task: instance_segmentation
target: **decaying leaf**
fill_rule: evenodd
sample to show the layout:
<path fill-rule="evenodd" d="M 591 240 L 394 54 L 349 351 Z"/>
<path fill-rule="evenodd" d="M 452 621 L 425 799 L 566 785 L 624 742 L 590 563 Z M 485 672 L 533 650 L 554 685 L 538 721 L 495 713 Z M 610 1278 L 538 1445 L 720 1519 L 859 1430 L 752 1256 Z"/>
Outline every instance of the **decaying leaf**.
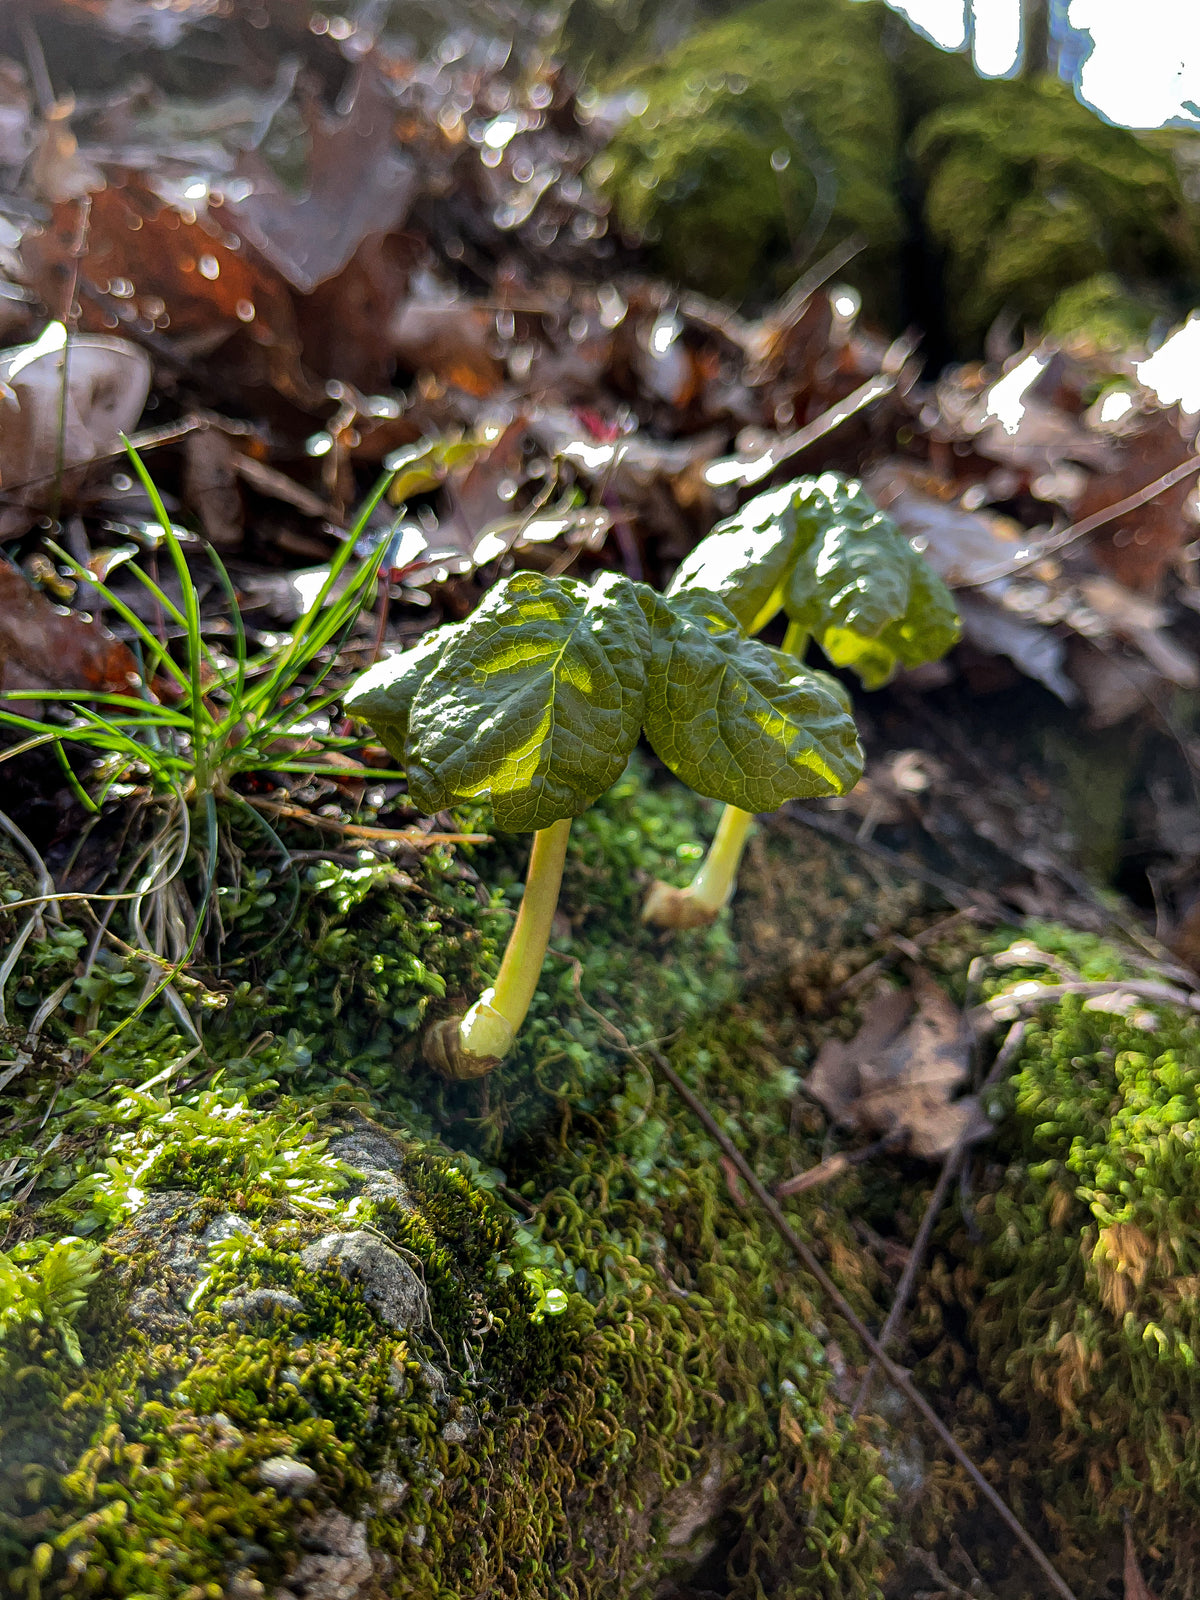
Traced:
<path fill-rule="evenodd" d="M 861 1132 L 905 1134 L 911 1154 L 935 1160 L 948 1152 L 963 1133 L 980 1137 L 989 1127 L 974 1096 L 952 1099 L 967 1077 L 970 1035 L 960 1014 L 933 979 L 918 968 L 911 991 L 886 991 L 865 1008 L 862 1027 L 852 1041 L 827 1040 L 822 1047 L 806 1087 L 836 1122 Z"/>
<path fill-rule="evenodd" d="M 1187 478 L 1100 530 L 1091 544 L 1096 561 L 1123 586 L 1153 597 L 1160 593 L 1166 573 L 1195 535 L 1195 526 L 1184 510 L 1195 484 Z M 1193 447 L 1170 414 L 1159 411 L 1146 418 L 1135 434 L 1115 447 L 1119 454 L 1111 469 L 1090 479 L 1074 511 L 1079 521 L 1127 499 L 1189 459 Z"/>
<path fill-rule="evenodd" d="M 197 342 L 195 347 L 211 351 L 238 330 L 246 330 L 251 346 L 262 351 L 265 375 L 283 393 L 303 403 L 314 399 L 312 387 L 300 371 L 294 313 L 286 287 L 267 265 L 253 259 L 237 237 L 206 212 L 183 212 L 164 202 L 144 180 L 132 174 L 92 195 L 83 256 L 76 256 L 80 230 L 78 204 L 70 200 L 55 207 L 45 229 L 25 235 L 21 257 L 33 287 L 49 305 L 60 306 L 77 271 L 82 326 L 98 332 L 117 330 L 123 323 L 143 334 L 161 331 L 173 342 L 184 336 Z"/>
<path fill-rule="evenodd" d="M 198 428 L 188 436 L 185 444 L 184 485 L 187 502 L 197 510 L 206 537 L 216 550 L 224 552 L 236 551 L 242 544 L 244 529 L 241 497 L 237 484 L 236 451 L 228 436 L 217 428 Z"/>
<path fill-rule="evenodd" d="M 81 691 L 127 693 L 138 681 L 137 665 L 128 647 L 94 621 L 51 602 L 45 595 L 34 589 L 14 567 L 0 560 L 0 689 L 73 689 Z"/>
<path fill-rule="evenodd" d="M 307 108 L 311 148 L 306 191 L 299 199 L 285 191 L 262 161 L 244 156 L 241 171 L 255 181 L 251 194 L 228 205 L 235 227 L 293 287 L 305 295 L 343 269 L 365 237 L 394 230 L 402 222 L 416 187 L 415 167 L 393 139 L 396 104 L 376 64 L 369 58 L 360 64 L 346 114 L 337 120 L 326 119 L 313 105 Z"/>
<path fill-rule="evenodd" d="M 52 323 L 34 344 L 0 352 L 0 487 L 8 504 L 40 508 L 73 491 L 80 484 L 81 467 L 116 447 L 123 432 L 132 432 L 145 406 L 151 379 L 150 361 L 142 350 L 128 341 L 100 336 L 76 336 L 68 343 L 62 323 Z M 29 519 L 10 510 L 0 528 L 11 532 Z"/>

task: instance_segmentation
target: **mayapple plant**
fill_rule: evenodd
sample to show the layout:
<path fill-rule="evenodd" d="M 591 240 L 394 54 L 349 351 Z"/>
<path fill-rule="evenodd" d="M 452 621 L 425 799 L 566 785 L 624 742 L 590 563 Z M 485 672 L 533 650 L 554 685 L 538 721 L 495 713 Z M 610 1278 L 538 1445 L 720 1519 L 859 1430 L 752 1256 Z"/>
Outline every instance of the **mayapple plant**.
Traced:
<path fill-rule="evenodd" d="M 750 639 L 723 600 L 699 587 L 668 598 L 618 573 L 603 573 L 592 584 L 519 571 L 493 588 L 467 620 L 430 631 L 413 649 L 375 664 L 355 683 L 345 702 L 347 712 L 369 723 L 406 770 L 412 802 L 428 814 L 469 801 L 489 800 L 497 829 L 534 834 L 523 899 L 494 983 L 464 1014 L 431 1025 L 423 1041 L 427 1059 L 449 1077 L 467 1078 L 485 1075 L 509 1051 L 533 998 L 545 956 L 562 876 L 570 823 L 620 777 L 642 733 L 669 769 L 699 793 L 750 813 L 776 809 L 788 799 L 845 793 L 861 776 L 862 755 L 845 696 L 833 680 L 806 668 L 794 657 Z"/>
<path fill-rule="evenodd" d="M 782 652 L 801 659 L 811 637 L 835 666 L 852 669 L 867 689 L 883 686 L 900 666 L 910 668 L 942 656 L 960 637 L 959 619 L 950 592 L 895 524 L 875 506 L 861 485 L 832 472 L 797 480 L 755 497 L 701 541 L 680 567 L 666 595 L 670 605 L 701 594 L 717 597 L 750 635 L 756 633 L 783 611 L 788 619 Z M 697 927 L 713 921 L 732 895 L 753 811 L 735 802 L 727 804 L 709 852 L 687 889 L 656 882 L 647 899 L 642 919 L 664 927 Z"/>

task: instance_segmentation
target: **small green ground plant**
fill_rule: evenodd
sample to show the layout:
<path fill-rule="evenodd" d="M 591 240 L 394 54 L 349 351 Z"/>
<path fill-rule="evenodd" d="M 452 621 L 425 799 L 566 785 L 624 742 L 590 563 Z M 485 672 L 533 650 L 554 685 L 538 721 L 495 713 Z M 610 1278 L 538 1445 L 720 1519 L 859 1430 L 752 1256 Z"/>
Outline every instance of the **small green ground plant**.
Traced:
<path fill-rule="evenodd" d="M 126 692 L 9 691 L 0 696 L 0 725 L 18 737 L 0 759 L 16 759 L 41 746 L 50 746 L 87 818 L 80 843 L 103 818 L 109 801 L 126 801 L 125 851 L 115 851 L 115 889 L 106 884 L 86 897 L 101 913 L 105 929 L 118 905 L 127 909 L 129 943 L 159 961 L 162 974 L 145 1003 L 161 993 L 181 1013 L 172 984 L 197 951 L 209 926 L 219 929 L 218 888 L 222 862 L 228 867 L 226 889 L 237 899 L 245 835 L 282 865 L 295 901 L 299 888 L 285 847 L 261 807 L 243 793 L 238 780 L 290 774 L 348 776 L 327 759 L 361 743 L 332 733 L 326 714 L 338 697 L 327 682 L 341 646 L 374 591 L 386 540 L 355 565 L 356 552 L 390 479 L 379 483 L 333 558 L 315 599 L 283 642 L 251 655 L 234 587 L 216 551 L 204 550 L 225 594 L 229 647 L 223 651 L 210 644 L 184 545 L 143 462 L 131 448 L 131 460 L 151 502 L 181 597 L 178 603 L 134 561 L 127 569 L 150 594 L 161 624 L 157 632 L 114 591 L 53 543 L 51 553 L 95 588 L 131 631 L 141 676 Z M 10 910 L 54 904 L 72 896 L 44 894 L 10 903 Z M 55 703 L 60 715 L 27 716 L 24 701 Z M 171 649 L 170 634 L 181 640 L 178 652 Z"/>
<path fill-rule="evenodd" d="M 959 638 L 958 618 L 950 592 L 889 517 L 879 511 L 860 484 L 832 472 L 791 482 L 754 498 L 698 545 L 682 564 L 668 591 L 669 603 L 705 594 L 717 597 L 750 635 L 758 632 L 783 611 L 788 620 L 781 653 L 801 661 L 812 638 L 834 666 L 851 669 L 868 690 L 883 686 L 900 667 L 910 668 L 942 656 Z M 727 801 L 712 847 L 690 886 L 682 890 L 664 883 L 656 884 L 642 914 L 652 924 L 683 929 L 712 922 L 732 895 L 743 850 L 753 819 L 750 809 Z M 847 707 L 849 702 L 834 679 L 824 679 Z"/>
<path fill-rule="evenodd" d="M 748 639 L 734 614 L 714 594 L 698 591 L 667 599 L 617 573 L 604 574 L 592 585 L 521 572 L 496 585 L 468 621 L 433 631 L 411 650 L 370 668 L 345 699 L 346 710 L 370 723 L 407 771 L 412 798 L 426 813 L 488 798 L 498 828 L 535 834 L 522 904 L 495 982 L 463 1016 L 442 1021 L 428 1034 L 427 1055 L 451 1077 L 481 1077 L 508 1053 L 529 1009 L 547 949 L 571 823 L 620 777 L 642 732 L 667 766 L 696 792 L 750 810 L 773 810 L 789 798 L 843 793 L 857 781 L 863 759 L 841 691 L 795 658 Z"/>

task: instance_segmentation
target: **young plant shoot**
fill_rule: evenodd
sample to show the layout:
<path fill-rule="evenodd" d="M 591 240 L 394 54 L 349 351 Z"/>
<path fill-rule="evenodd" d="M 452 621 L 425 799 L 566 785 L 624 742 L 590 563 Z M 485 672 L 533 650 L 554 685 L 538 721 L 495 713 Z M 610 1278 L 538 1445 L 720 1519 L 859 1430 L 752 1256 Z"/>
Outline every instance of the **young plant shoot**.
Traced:
<path fill-rule="evenodd" d="M 487 1074 L 510 1049 L 537 987 L 558 896 L 570 823 L 619 778 L 642 732 L 670 770 L 700 793 L 749 812 L 775 809 L 787 799 L 844 793 L 858 780 L 863 759 L 844 697 L 831 681 L 783 653 L 749 639 L 723 602 L 703 589 L 666 598 L 620 574 L 604 573 L 592 585 L 520 571 L 494 587 L 467 621 L 434 630 L 409 651 L 376 664 L 358 680 L 344 703 L 351 714 L 369 723 L 407 771 L 411 800 L 428 814 L 468 801 L 490 800 L 497 829 L 535 834 L 523 899 L 495 981 L 465 1014 L 433 1025 L 424 1039 L 427 1059 L 452 1078 Z"/>
<path fill-rule="evenodd" d="M 860 484 L 832 472 L 791 482 L 754 498 L 701 542 L 681 565 L 666 595 L 669 605 L 703 593 L 717 597 L 750 635 L 757 632 L 784 610 L 788 620 L 782 651 L 799 660 L 813 638 L 833 665 L 852 669 L 868 690 L 884 685 L 899 667 L 912 667 L 942 656 L 959 638 L 959 620 L 949 591 L 891 519 L 877 509 Z M 727 804 L 707 857 L 686 890 L 656 882 L 647 899 L 642 918 L 656 925 L 681 928 L 711 923 L 732 895 L 753 809 Z M 852 708 L 835 681 L 820 675 L 832 693 L 840 695 L 848 715 Z"/>

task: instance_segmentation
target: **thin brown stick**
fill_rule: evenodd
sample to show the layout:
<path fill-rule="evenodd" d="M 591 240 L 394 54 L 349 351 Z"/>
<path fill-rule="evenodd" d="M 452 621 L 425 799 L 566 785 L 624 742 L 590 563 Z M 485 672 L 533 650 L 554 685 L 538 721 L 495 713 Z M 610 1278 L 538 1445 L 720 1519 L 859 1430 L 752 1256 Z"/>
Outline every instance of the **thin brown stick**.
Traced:
<path fill-rule="evenodd" d="M 720 1127 L 710 1111 L 681 1078 L 661 1051 L 652 1045 L 643 1047 L 660 1073 L 699 1120 L 733 1164 L 778 1231 L 888 1377 L 925 1420 L 1009 1530 L 1016 1537 L 1062 1600 L 1076 1600 L 1073 1592 L 1003 1498 L 985 1478 L 913 1382 L 909 1374 L 888 1357 L 811 1250 L 788 1221 L 779 1204 L 760 1181 L 745 1157 Z M 625 1045 L 631 1056 L 640 1053 Z"/>
<path fill-rule="evenodd" d="M 839 1153 L 777 1184 L 774 1192 L 777 1198 L 783 1199 L 822 1185 L 841 1175 L 855 1166 L 900 1147 L 906 1136 L 899 1139 L 893 1134 L 856 1151 Z"/>
<path fill-rule="evenodd" d="M 1145 505 L 1200 470 L 1200 455 L 1196 455 L 1132 494 L 1043 540 L 1036 546 L 978 576 L 953 582 L 956 589 L 979 587 L 1009 576 L 1086 537 L 1100 528 Z"/>
<path fill-rule="evenodd" d="M 968 1124 L 946 1155 L 937 1182 L 928 1202 L 917 1234 L 911 1247 L 887 1317 L 878 1336 L 879 1348 L 885 1351 L 894 1338 L 906 1309 L 927 1250 L 935 1221 L 961 1169 L 971 1142 L 971 1130 Z M 1023 1042 L 1027 1025 L 1018 1020 L 1010 1028 L 983 1085 L 985 1089 L 999 1080 L 1012 1064 Z M 876 1364 L 873 1359 L 868 1365 L 851 1408 L 851 1417 L 857 1417 L 867 1400 L 876 1373 Z"/>
<path fill-rule="evenodd" d="M 418 829 L 389 829 L 343 822 L 338 819 L 318 815 L 301 806 L 278 802 L 259 797 L 243 796 L 255 808 L 291 820 L 303 822 L 320 830 L 336 832 L 348 837 L 390 841 L 407 844 L 418 848 L 440 844 L 489 843 L 492 836 L 478 833 L 425 833 Z M 363 775 L 371 775 L 368 768 Z"/>
<path fill-rule="evenodd" d="M 149 449 L 176 441 L 201 427 L 201 420 L 193 416 L 158 428 L 142 430 L 129 437 L 129 445 L 141 455 Z M 94 456 L 64 464 L 62 471 L 66 473 L 126 456 L 126 447 L 122 444 L 99 452 Z M 22 481 L 5 485 L 0 501 L 6 501 L 20 490 L 53 481 L 57 468 Z"/>
<path fill-rule="evenodd" d="M 1061 1600 L 1077 1600 L 1073 1592 L 1001 1496 L 986 1479 L 912 1381 L 910 1375 L 888 1357 L 811 1250 L 791 1226 L 776 1199 L 766 1189 L 734 1142 L 726 1135 L 699 1097 L 688 1087 L 653 1040 L 635 1050 L 618 1027 L 582 997 L 582 964 L 568 955 L 576 997 L 585 1010 L 596 1019 L 617 1048 L 648 1071 L 645 1058 L 649 1056 L 660 1073 L 701 1122 L 735 1170 L 742 1177 L 786 1243 L 817 1282 L 884 1372 L 922 1417 L 1049 1580 Z"/>
<path fill-rule="evenodd" d="M 776 440 L 773 446 L 752 458 L 737 456 L 716 459 L 704 469 L 704 477 L 711 484 L 748 487 L 762 482 L 777 468 L 840 426 L 865 408 L 896 388 L 897 374 L 879 373 L 805 426 Z"/>
<path fill-rule="evenodd" d="M 1000 907 L 990 894 L 969 887 L 910 860 L 896 852 L 869 840 L 858 838 L 856 832 L 842 824 L 836 817 L 797 802 L 789 802 L 766 820 L 773 826 L 781 822 L 807 826 L 885 864 L 898 873 L 934 888 L 949 904 L 970 913 L 980 921 L 1001 921 Z"/>
<path fill-rule="evenodd" d="M 824 1007 L 829 1010 L 851 996 L 898 960 L 909 953 L 893 940 L 893 948 L 867 964 L 826 994 Z M 904 943 L 921 950 L 963 923 L 980 921 L 981 915 L 977 908 L 969 906 L 940 919 Z"/>

